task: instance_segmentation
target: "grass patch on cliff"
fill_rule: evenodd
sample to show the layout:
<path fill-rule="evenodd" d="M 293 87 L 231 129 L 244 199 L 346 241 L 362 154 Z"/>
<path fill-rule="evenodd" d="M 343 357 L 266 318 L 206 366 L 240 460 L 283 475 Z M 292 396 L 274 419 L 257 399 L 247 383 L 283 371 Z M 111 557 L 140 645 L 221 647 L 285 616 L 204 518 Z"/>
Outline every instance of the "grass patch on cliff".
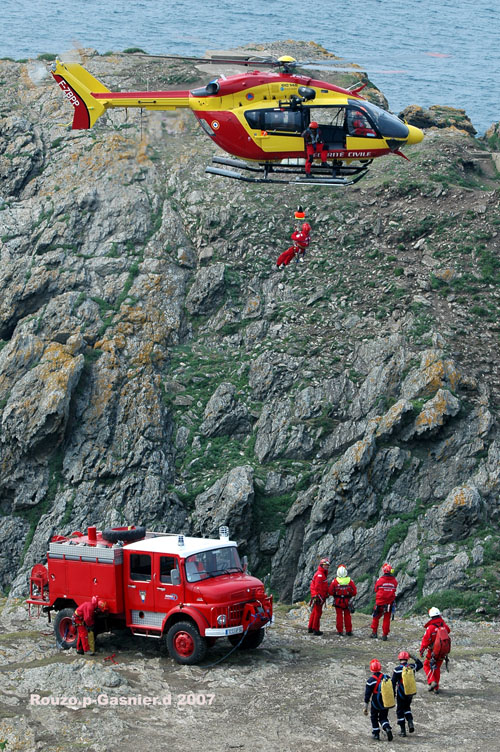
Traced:
<path fill-rule="evenodd" d="M 278 529 L 283 533 L 285 529 L 284 521 L 289 510 L 296 499 L 296 493 L 294 492 L 277 496 L 267 496 L 256 490 L 253 508 L 254 514 L 254 519 L 258 532 L 271 532 Z"/>
<path fill-rule="evenodd" d="M 448 610 L 460 610 L 469 616 L 475 613 L 478 608 L 484 608 L 487 616 L 493 616 L 498 614 L 498 607 L 495 594 L 487 591 L 481 592 L 466 590 L 443 590 L 424 596 L 418 598 L 411 612 L 419 614 L 429 611 L 427 610 L 437 604 L 442 612 Z M 484 619 L 484 613 L 479 616 Z"/>

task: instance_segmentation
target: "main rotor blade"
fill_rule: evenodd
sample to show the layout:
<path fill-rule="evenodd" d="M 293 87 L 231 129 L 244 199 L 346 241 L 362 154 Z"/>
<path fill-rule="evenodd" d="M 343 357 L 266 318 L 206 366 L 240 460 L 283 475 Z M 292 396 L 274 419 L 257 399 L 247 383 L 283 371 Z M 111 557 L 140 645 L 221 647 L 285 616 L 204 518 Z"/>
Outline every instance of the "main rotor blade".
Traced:
<path fill-rule="evenodd" d="M 259 58 L 251 57 L 235 59 L 231 59 L 220 57 L 205 58 L 197 57 L 169 55 L 160 55 L 143 53 L 134 53 L 136 57 L 142 57 L 163 59 L 193 62 L 201 64 L 227 64 L 248 66 L 251 65 L 265 65 L 276 66 L 283 65 L 277 60 L 273 60 L 269 58 Z"/>

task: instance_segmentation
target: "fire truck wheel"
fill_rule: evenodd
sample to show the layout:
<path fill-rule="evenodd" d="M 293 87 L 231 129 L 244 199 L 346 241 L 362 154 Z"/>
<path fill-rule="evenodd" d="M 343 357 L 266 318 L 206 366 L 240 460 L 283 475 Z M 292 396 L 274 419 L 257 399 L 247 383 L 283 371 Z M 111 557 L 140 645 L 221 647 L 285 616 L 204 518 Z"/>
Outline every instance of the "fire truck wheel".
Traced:
<path fill-rule="evenodd" d="M 178 663 L 191 665 L 202 661 L 206 654 L 207 648 L 206 640 L 200 634 L 196 626 L 189 622 L 178 622 L 169 629 L 166 638 L 167 645 L 170 656 Z"/>
<path fill-rule="evenodd" d="M 265 636 L 265 629 L 263 627 L 258 630 L 252 631 L 247 633 L 239 646 L 239 649 L 247 650 L 250 649 L 255 649 L 260 646 Z M 241 638 L 240 634 L 228 636 L 229 641 L 233 645 L 237 645 Z"/>
<path fill-rule="evenodd" d="M 77 637 L 77 630 L 72 620 L 74 612 L 74 608 L 66 608 L 59 611 L 56 616 L 54 622 L 54 629 L 57 645 L 64 649 L 68 649 L 76 647 Z"/>

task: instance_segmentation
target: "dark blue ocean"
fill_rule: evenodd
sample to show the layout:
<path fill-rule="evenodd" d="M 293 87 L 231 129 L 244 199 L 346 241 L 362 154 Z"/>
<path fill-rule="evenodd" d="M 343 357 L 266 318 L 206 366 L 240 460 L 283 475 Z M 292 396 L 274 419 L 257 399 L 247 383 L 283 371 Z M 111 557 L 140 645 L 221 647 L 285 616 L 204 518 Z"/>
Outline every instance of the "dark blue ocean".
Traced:
<path fill-rule="evenodd" d="M 208 49 L 224 49 L 244 44 L 289 39 L 314 41 L 349 62 L 356 62 L 369 72 L 371 80 L 386 94 L 391 111 L 398 112 L 410 103 L 426 107 L 435 104 L 464 108 L 480 134 L 500 118 L 500 5 L 498 0 L 331 0 L 327 2 L 307 2 L 300 0 L 180 0 L 0 0 L 0 57 L 31 58 L 45 52 L 61 54 L 74 47 L 93 47 L 102 53 L 137 46 L 150 53 L 201 55 Z"/>

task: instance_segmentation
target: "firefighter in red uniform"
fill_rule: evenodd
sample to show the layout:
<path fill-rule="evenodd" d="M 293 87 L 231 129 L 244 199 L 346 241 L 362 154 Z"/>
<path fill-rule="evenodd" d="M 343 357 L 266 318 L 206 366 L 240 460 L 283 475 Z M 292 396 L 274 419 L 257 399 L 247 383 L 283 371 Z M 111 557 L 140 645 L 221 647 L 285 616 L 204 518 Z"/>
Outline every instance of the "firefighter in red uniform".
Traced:
<path fill-rule="evenodd" d="M 328 596 L 328 574 L 330 563 L 329 558 L 321 558 L 318 568 L 310 584 L 311 600 L 311 611 L 308 628 L 308 632 L 319 636 L 323 634 L 320 630 L 320 621 L 324 604 Z"/>
<path fill-rule="evenodd" d="M 428 690 L 439 695 L 440 670 L 443 660 L 436 659 L 433 654 L 433 648 L 438 628 L 443 627 L 450 633 L 450 628 L 442 618 L 439 609 L 433 607 L 429 609 L 428 614 L 431 618 L 424 626 L 426 630 L 421 641 L 420 653 L 421 657 L 427 649 L 423 667 L 427 676 Z"/>
<path fill-rule="evenodd" d="M 306 154 L 305 170 L 306 174 L 311 174 L 311 167 L 315 153 L 319 152 L 321 156 L 321 160 L 324 165 L 327 161 L 327 148 L 323 141 L 321 131 L 317 122 L 313 121 L 308 126 L 301 134 L 304 139 Z"/>
<path fill-rule="evenodd" d="M 349 609 L 349 600 L 357 594 L 357 589 L 354 582 L 347 574 L 346 566 L 340 565 L 337 570 L 337 576 L 332 581 L 329 588 L 329 594 L 333 596 L 336 613 L 336 627 L 338 635 L 343 635 L 344 623 L 347 637 L 352 635 L 352 624 L 351 613 Z"/>
<path fill-rule="evenodd" d="M 303 262 L 306 250 L 310 243 L 310 235 L 311 227 L 309 223 L 304 222 L 300 230 L 296 229 L 292 234 L 291 237 L 294 242 L 292 246 L 291 246 L 279 256 L 276 263 L 279 270 L 291 262 L 295 255 L 298 255 L 298 260 Z"/>
<path fill-rule="evenodd" d="M 107 613 L 109 609 L 106 601 L 98 599 L 97 596 L 93 596 L 91 600 L 83 603 L 75 610 L 73 617 L 73 621 L 77 629 L 77 653 L 82 654 L 86 653 L 95 654 L 95 639 L 93 627 L 94 627 L 96 616 Z"/>
<path fill-rule="evenodd" d="M 374 588 L 376 595 L 375 604 L 371 626 L 372 630 L 371 638 L 377 638 L 379 620 L 383 615 L 382 636 L 382 640 L 386 640 L 390 630 L 390 626 L 391 614 L 394 608 L 395 603 L 396 591 L 398 583 L 394 575 L 394 571 L 389 563 L 385 563 L 382 568 L 383 575 L 376 581 Z"/>

